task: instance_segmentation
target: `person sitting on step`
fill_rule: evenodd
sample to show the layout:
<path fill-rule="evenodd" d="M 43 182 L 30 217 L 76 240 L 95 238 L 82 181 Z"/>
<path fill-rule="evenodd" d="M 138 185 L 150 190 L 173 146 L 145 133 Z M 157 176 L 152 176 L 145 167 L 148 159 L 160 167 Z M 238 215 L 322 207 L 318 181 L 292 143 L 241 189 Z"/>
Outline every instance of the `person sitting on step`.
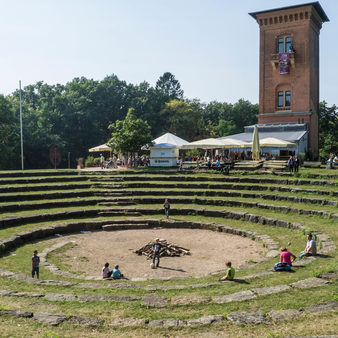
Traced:
<path fill-rule="evenodd" d="M 112 276 L 114 280 L 123 278 L 124 277 L 120 270 L 119 269 L 119 265 L 116 265 L 113 270 L 112 272 Z"/>
<path fill-rule="evenodd" d="M 108 262 L 106 263 L 105 264 L 102 270 L 102 275 L 103 279 L 111 278 L 112 272 L 112 270 L 111 272 L 109 268 L 109 264 Z"/>
<path fill-rule="evenodd" d="M 313 238 L 312 234 L 309 234 L 307 237 L 307 244 L 305 249 L 300 254 L 299 259 L 301 259 L 305 256 L 312 256 L 317 254 L 317 249 L 316 242 Z"/>
<path fill-rule="evenodd" d="M 232 264 L 230 261 L 226 263 L 226 268 L 227 266 L 225 277 L 224 275 L 221 279 L 220 277 L 220 281 L 224 281 L 226 280 L 233 281 L 234 279 L 235 274 L 235 270 L 232 266 Z"/>

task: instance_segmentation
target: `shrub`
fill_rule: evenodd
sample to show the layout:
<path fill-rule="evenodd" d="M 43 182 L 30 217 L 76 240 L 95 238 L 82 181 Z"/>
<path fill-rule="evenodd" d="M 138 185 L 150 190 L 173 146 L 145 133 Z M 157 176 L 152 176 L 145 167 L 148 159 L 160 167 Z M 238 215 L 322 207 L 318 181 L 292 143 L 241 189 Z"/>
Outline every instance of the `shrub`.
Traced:
<path fill-rule="evenodd" d="M 86 158 L 85 163 L 85 167 L 93 167 L 97 166 L 100 162 L 100 158 L 98 157 L 96 158 L 90 155 Z"/>

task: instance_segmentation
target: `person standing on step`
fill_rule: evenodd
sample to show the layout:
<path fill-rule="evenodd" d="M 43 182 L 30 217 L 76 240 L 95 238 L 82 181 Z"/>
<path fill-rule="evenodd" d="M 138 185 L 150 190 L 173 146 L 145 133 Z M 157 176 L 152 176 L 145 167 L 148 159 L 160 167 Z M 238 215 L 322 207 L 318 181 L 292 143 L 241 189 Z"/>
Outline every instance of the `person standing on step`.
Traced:
<path fill-rule="evenodd" d="M 32 278 L 34 278 L 36 272 L 37 279 L 39 279 L 39 269 L 40 259 L 38 255 L 38 251 L 36 250 L 35 250 L 32 257 Z"/>
<path fill-rule="evenodd" d="M 170 204 L 168 200 L 169 199 L 165 199 L 164 205 L 163 206 L 165 211 L 166 219 L 169 219 L 169 216 Z"/>
<path fill-rule="evenodd" d="M 103 154 L 100 154 L 100 161 L 101 169 L 105 168 L 104 167 L 104 162 L 105 158 L 104 158 Z"/>
<path fill-rule="evenodd" d="M 299 161 L 298 156 L 295 156 L 294 161 L 294 171 L 295 173 L 299 171 L 299 163 L 300 165 Z"/>
<path fill-rule="evenodd" d="M 294 165 L 294 161 L 292 156 L 290 156 L 288 161 L 287 164 L 287 165 L 289 169 L 289 173 L 291 174 L 293 173 Z"/>
<path fill-rule="evenodd" d="M 162 248 L 162 244 L 160 242 L 158 237 L 157 239 L 156 237 L 155 242 L 152 246 L 153 254 L 153 263 L 155 266 L 155 260 L 157 259 L 156 267 L 159 267 L 160 257 L 160 252 Z"/>

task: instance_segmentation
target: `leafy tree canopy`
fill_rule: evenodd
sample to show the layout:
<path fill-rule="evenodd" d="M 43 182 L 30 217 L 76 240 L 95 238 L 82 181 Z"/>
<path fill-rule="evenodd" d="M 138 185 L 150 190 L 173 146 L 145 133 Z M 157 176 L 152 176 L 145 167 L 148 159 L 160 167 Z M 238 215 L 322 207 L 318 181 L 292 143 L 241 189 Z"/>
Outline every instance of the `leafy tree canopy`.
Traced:
<path fill-rule="evenodd" d="M 152 138 L 150 131 L 150 127 L 147 122 L 141 119 L 136 117 L 134 113 L 134 109 L 130 108 L 127 113 L 126 117 L 123 121 L 119 120 L 108 126 L 112 133 L 112 136 L 108 143 L 116 152 L 123 153 L 127 153 L 129 152 L 134 153 L 140 151 L 142 146 L 151 142 Z"/>
<path fill-rule="evenodd" d="M 337 106 L 333 105 L 332 107 L 328 107 L 326 101 L 320 103 L 320 126 L 319 124 L 320 132 L 319 144 L 320 150 L 319 155 L 322 162 L 326 161 L 329 157 L 330 153 L 334 153 L 337 154 L 338 150 L 338 110 Z"/>

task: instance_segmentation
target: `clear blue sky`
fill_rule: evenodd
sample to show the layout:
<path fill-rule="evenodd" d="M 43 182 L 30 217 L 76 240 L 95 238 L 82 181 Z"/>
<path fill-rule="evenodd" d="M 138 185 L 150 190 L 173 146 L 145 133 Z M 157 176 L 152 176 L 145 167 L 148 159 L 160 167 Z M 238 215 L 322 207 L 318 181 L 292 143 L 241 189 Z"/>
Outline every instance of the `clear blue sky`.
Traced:
<path fill-rule="evenodd" d="M 144 80 L 154 85 L 159 76 L 169 70 L 180 82 L 187 98 L 199 98 L 203 102 L 216 101 L 235 102 L 241 97 L 258 104 L 258 74 L 259 26 L 247 13 L 256 11 L 309 2 L 296 0 L 108 0 L 0 0 L 1 17 L 0 24 L 1 51 L 0 56 L 0 93 L 9 94 L 17 88 L 19 79 L 25 85 L 41 81 L 51 84 L 60 83 L 64 84 L 76 77 L 83 76 L 99 80 L 103 79 L 106 75 L 115 74 L 122 80 L 136 84 Z M 324 24 L 320 35 L 320 98 L 331 104 L 338 104 L 338 39 L 338 0 L 320 0 L 321 5 L 331 21 Z"/>

